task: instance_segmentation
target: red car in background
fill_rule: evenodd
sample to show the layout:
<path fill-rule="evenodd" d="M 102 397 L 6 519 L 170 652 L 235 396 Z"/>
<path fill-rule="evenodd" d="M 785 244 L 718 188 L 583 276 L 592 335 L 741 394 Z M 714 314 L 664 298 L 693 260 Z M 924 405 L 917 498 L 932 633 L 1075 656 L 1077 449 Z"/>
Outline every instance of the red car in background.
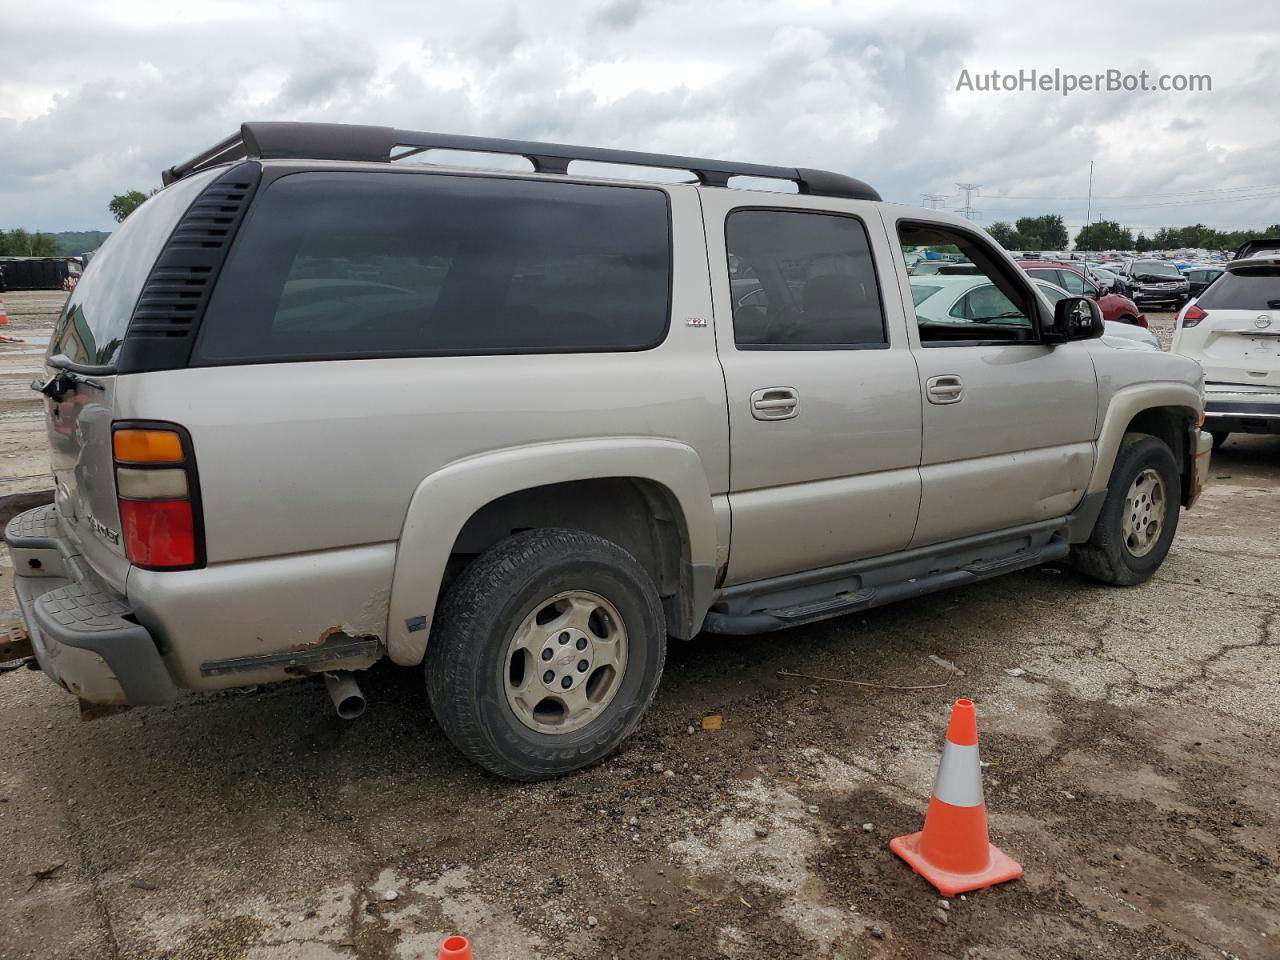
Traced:
<path fill-rule="evenodd" d="M 1043 260 L 1019 260 L 1018 265 L 1033 278 L 1047 281 L 1065 289 L 1074 296 L 1085 296 L 1097 301 L 1106 321 L 1127 323 L 1145 328 L 1149 326 L 1147 320 L 1133 300 L 1119 294 L 1101 291 L 1094 282 L 1086 277 L 1081 267 L 1063 262 Z"/>

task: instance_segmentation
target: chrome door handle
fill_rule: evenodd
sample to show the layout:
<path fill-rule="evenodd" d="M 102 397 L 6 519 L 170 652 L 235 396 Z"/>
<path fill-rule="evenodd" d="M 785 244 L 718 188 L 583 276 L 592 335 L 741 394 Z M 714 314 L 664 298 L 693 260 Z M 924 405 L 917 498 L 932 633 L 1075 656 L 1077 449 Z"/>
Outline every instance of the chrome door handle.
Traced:
<path fill-rule="evenodd" d="M 928 379 L 926 385 L 926 391 L 929 402 L 936 404 L 949 404 L 962 401 L 964 389 L 961 377 L 954 375 L 940 375 Z"/>
<path fill-rule="evenodd" d="M 799 413 L 799 396 L 793 387 L 773 387 L 753 391 L 750 398 L 753 417 L 759 420 L 778 420 L 794 418 Z"/>

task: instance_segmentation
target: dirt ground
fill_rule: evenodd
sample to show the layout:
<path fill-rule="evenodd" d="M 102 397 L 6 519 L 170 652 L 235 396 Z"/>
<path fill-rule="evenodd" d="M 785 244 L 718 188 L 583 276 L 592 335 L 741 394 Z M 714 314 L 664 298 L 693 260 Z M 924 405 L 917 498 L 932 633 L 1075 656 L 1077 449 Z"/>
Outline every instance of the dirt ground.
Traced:
<path fill-rule="evenodd" d="M 1161 958 L 1280 958 L 1280 590 L 1280 438 L 1235 438 L 1214 456 L 1210 488 L 1183 522 L 1167 563 L 1152 582 L 1132 590 L 1099 587 L 1063 567 L 1042 568 L 852 617 L 767 636 L 674 642 L 658 698 L 637 732 L 609 762 L 554 783 L 515 786 L 465 763 L 434 725 L 417 672 L 378 668 L 363 681 L 371 709 L 355 724 L 336 721 L 319 681 L 219 694 L 81 723 L 74 702 L 39 674 L 20 669 L 0 676 L 0 958 L 298 959 L 431 957 L 446 932 L 467 933 L 479 960 L 705 958 Z M 919 829 L 953 698 L 976 699 L 993 840 L 1025 866 L 1024 879 L 947 904 L 887 850 L 889 837 Z M 901 690 L 784 677 L 782 671 L 886 685 L 943 687 Z M 0 611 L 14 607 L 7 558 L 0 567 Z M 1 447 L 0 470 L 27 463 L 27 452 Z M 2 393 L 0 416 L 29 401 Z M 723 716 L 722 730 L 703 730 L 707 715 Z"/>

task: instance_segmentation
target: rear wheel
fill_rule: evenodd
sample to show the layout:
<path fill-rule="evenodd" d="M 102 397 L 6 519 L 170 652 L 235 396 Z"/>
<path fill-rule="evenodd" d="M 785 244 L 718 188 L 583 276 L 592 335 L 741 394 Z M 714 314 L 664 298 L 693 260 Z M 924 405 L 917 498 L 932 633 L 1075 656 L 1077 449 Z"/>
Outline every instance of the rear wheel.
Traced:
<path fill-rule="evenodd" d="M 1213 431 L 1211 434 L 1213 443 L 1212 446 L 1215 451 L 1225 444 L 1230 435 L 1230 433 L 1226 431 Z"/>
<path fill-rule="evenodd" d="M 1077 566 L 1094 579 L 1114 585 L 1136 585 L 1149 579 L 1164 561 L 1177 528 L 1181 486 L 1176 463 L 1168 445 L 1151 435 L 1132 433 L 1124 436 L 1111 476 L 1105 501 L 1089 540 L 1073 552 Z"/>
<path fill-rule="evenodd" d="M 666 646 L 665 622 L 656 589 L 644 568 L 620 546 L 594 535 L 566 529 L 544 529 L 518 534 L 493 546 L 462 572 L 440 604 L 426 658 L 426 679 L 433 711 L 450 740 L 473 761 L 502 776 L 527 781 L 546 779 L 586 766 L 609 753 L 632 731 L 654 696 L 663 668 Z"/>

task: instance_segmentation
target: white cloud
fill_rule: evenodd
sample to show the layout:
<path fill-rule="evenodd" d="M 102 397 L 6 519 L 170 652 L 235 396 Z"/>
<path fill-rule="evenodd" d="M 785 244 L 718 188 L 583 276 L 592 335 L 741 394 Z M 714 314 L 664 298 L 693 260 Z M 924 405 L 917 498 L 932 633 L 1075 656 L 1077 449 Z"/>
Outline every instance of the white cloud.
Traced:
<path fill-rule="evenodd" d="M 171 6 L 103 0 L 49 30 L 46 12 L 29 3 L 6 12 L 6 68 L 0 75 L 0 226 L 53 230 L 110 226 L 105 204 L 115 192 L 155 185 L 159 171 L 223 137 L 244 119 L 318 119 L 614 146 L 836 169 L 867 179 L 889 199 L 917 204 L 923 192 L 956 195 L 956 181 L 981 182 L 982 221 L 1058 211 L 1072 224 L 1083 222 L 1089 160 L 1095 160 L 1094 213 L 1142 227 L 1200 221 L 1218 226 L 1259 226 L 1280 221 L 1279 129 L 1275 93 L 1280 72 L 1271 53 L 1280 25 L 1280 9 L 1255 5 L 1246 26 L 1237 18 L 1207 16 L 1203 3 L 1173 2 L 1095 17 L 1011 1 L 953 8 L 917 4 L 644 0 L 526 5 L 475 0 L 459 5 L 392 0 L 256 3 L 186 0 Z M 956 93 L 959 72 L 1055 68 L 1080 72 L 1110 69 L 1213 74 L 1211 93 Z"/>

